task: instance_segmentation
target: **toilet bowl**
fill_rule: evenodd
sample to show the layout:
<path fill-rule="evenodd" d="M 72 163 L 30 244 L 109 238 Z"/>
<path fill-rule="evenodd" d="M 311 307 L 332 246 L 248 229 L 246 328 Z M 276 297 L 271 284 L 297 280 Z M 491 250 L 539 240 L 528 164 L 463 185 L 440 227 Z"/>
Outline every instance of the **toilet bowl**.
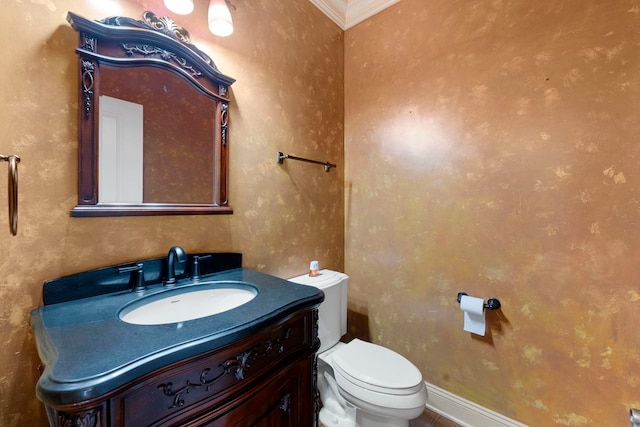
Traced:
<path fill-rule="evenodd" d="M 419 370 L 408 360 L 399 354 L 382 346 L 357 339 L 345 343 L 338 341 L 346 332 L 346 307 L 348 276 L 343 273 L 322 269 L 319 276 L 302 275 L 288 280 L 298 283 L 318 287 L 325 293 L 325 299 L 319 308 L 319 335 L 321 346 L 318 355 L 318 386 L 323 406 L 320 412 L 320 421 L 327 427 L 408 427 L 409 420 L 419 417 L 424 410 L 427 396 L 425 384 Z"/>

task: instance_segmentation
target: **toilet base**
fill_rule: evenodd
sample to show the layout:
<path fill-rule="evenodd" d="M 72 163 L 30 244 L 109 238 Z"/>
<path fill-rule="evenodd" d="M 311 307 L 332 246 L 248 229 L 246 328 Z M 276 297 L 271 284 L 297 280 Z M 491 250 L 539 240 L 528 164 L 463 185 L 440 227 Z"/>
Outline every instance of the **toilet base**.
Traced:
<path fill-rule="evenodd" d="M 320 427 L 409 427 L 409 420 L 391 419 L 385 417 L 381 417 L 374 414 L 367 413 L 361 410 L 356 410 L 356 417 L 350 416 L 342 417 L 323 408 L 320 412 L 319 417 L 320 423 Z"/>
<path fill-rule="evenodd" d="M 413 419 L 417 418 L 421 415 L 425 408 L 421 406 L 416 408 L 404 409 L 384 408 L 384 415 L 379 414 L 380 408 L 363 401 L 341 390 L 341 392 L 348 401 L 356 407 L 356 427 L 409 427 L 409 421 Z"/>
<path fill-rule="evenodd" d="M 333 369 L 324 361 L 326 354 L 319 361 L 318 386 L 323 406 L 320 411 L 319 418 L 322 425 L 326 427 L 409 427 L 409 420 L 418 418 L 424 410 L 424 405 L 418 408 L 402 409 L 384 408 L 384 415 L 376 413 L 382 409 L 361 400 L 339 388 L 333 376 Z M 425 392 L 425 402 L 426 400 L 426 389 Z"/>
<path fill-rule="evenodd" d="M 409 427 L 409 420 L 401 419 L 392 419 L 365 412 L 359 409 L 354 409 L 355 417 L 352 413 L 346 416 L 331 411 L 326 408 L 322 408 L 319 415 L 319 419 L 321 426 L 328 427 Z"/>
<path fill-rule="evenodd" d="M 326 408 L 321 408 L 319 415 L 319 419 L 321 426 L 328 427 L 356 427 L 355 415 L 347 415 L 336 413 L 331 411 Z"/>

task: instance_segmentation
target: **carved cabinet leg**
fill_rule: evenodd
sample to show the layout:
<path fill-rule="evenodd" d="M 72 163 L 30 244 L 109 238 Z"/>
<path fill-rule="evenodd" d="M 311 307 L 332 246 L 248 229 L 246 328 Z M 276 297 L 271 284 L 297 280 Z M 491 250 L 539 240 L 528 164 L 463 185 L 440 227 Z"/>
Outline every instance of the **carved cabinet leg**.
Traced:
<path fill-rule="evenodd" d="M 104 418 L 104 410 L 103 406 L 99 406 L 77 412 L 58 410 L 47 406 L 47 413 L 51 427 L 106 427 L 106 422 Z"/>

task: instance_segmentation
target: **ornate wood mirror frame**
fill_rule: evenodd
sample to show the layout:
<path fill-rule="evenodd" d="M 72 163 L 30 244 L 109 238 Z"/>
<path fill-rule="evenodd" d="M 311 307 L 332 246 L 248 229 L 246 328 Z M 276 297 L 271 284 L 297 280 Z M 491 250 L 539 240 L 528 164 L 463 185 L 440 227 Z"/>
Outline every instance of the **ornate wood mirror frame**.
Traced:
<path fill-rule="evenodd" d="M 228 88 L 235 80 L 220 73 L 211 59 L 191 43 L 188 31 L 176 25 L 170 18 L 157 16 L 152 12 L 144 12 L 142 21 L 119 16 L 93 22 L 70 12 L 66 19 L 79 34 L 79 48 L 75 50 L 79 57 L 79 156 L 78 205 L 70 211 L 73 217 L 200 214 L 224 214 L 233 213 L 228 203 Z M 100 100 L 102 96 L 133 98 L 144 104 L 144 142 L 139 144 L 144 147 L 140 170 L 141 187 L 143 182 L 144 194 L 138 202 L 105 201 L 99 198 L 100 140 Z M 147 112 L 155 109 L 156 121 L 148 126 Z"/>

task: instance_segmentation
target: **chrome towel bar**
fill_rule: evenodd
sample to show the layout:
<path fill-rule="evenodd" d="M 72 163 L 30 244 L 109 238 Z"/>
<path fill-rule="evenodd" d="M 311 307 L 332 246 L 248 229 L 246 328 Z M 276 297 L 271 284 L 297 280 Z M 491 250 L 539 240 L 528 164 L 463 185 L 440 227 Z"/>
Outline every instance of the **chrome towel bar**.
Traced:
<path fill-rule="evenodd" d="M 332 167 L 336 169 L 337 165 L 328 162 L 324 162 L 303 158 L 281 153 L 283 152 L 278 152 L 278 164 L 283 164 L 284 160 L 287 159 L 296 160 L 316 164 L 323 165 L 325 172 L 329 172 Z"/>
<path fill-rule="evenodd" d="M 0 154 L 0 161 L 6 161 L 9 163 L 8 178 L 8 201 L 9 223 L 11 233 L 14 237 L 17 233 L 18 219 L 18 171 L 17 166 L 21 159 L 15 154 L 7 156 Z"/>

